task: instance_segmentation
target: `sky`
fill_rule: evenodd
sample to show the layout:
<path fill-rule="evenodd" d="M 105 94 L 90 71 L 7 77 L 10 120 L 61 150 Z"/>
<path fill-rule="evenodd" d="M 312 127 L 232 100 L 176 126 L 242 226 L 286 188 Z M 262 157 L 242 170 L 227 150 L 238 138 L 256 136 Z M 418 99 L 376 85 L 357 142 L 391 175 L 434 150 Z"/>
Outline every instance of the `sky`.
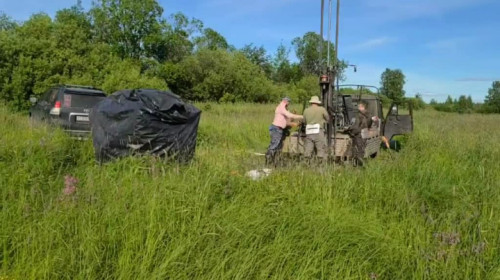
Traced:
<path fill-rule="evenodd" d="M 348 69 L 345 83 L 354 84 L 380 85 L 380 75 L 386 68 L 401 69 L 406 76 L 405 89 L 408 97 L 420 93 L 427 102 L 432 98 L 443 102 L 447 96 L 471 95 L 474 101 L 482 102 L 493 81 L 500 80 L 499 32 L 500 28 L 500 0 L 340 0 L 339 58 L 357 66 L 357 72 Z M 320 32 L 320 0 L 158 0 L 164 9 L 164 17 L 179 11 L 204 22 L 205 27 L 213 28 L 224 36 L 228 42 L 238 48 L 251 43 L 257 46 L 264 46 L 272 55 L 281 43 L 290 47 L 292 39 L 311 31 Z M 24 21 L 35 12 L 45 12 L 53 16 L 57 10 L 72 6 L 77 0 L 0 0 L 0 9 L 15 20 Z M 90 8 L 92 0 L 82 0 L 84 7 Z M 332 23 L 332 38 L 334 38 L 335 19 Z M 329 0 L 325 0 L 326 11 L 327 16 Z M 292 48 L 290 58 L 295 61 Z M 325 18 L 325 31 L 329 24 Z M 333 0 L 334 9 L 337 3 Z"/>

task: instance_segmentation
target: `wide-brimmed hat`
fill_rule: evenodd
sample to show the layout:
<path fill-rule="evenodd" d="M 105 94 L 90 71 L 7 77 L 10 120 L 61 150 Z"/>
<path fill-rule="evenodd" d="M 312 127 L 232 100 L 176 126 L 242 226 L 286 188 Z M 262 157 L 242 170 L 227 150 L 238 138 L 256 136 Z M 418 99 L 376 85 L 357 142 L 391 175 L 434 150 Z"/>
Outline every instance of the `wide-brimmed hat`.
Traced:
<path fill-rule="evenodd" d="M 282 98 L 282 102 L 283 101 L 291 102 L 291 99 L 288 97 L 286 96 Z"/>
<path fill-rule="evenodd" d="M 321 104 L 321 102 L 318 96 L 312 96 L 309 102 L 309 103 L 320 104 Z"/>

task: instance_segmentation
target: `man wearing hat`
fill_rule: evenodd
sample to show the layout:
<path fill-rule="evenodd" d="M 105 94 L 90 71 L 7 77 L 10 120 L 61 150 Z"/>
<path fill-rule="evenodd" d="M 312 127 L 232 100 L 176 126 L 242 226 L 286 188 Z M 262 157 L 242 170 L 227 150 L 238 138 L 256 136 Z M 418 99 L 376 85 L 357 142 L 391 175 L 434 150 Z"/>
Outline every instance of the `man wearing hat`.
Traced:
<path fill-rule="evenodd" d="M 269 128 L 271 141 L 266 154 L 266 162 L 269 163 L 274 162 L 277 153 L 281 150 L 286 134 L 284 130 L 287 129 L 288 124 L 290 124 L 292 119 L 296 119 L 299 120 L 303 118 L 301 115 L 296 115 L 289 112 L 287 108 L 290 103 L 291 99 L 288 97 L 284 97 L 279 105 L 276 107 L 274 119 L 271 126 Z"/>
<path fill-rule="evenodd" d="M 309 102 L 311 105 L 303 112 L 304 118 L 304 122 L 306 125 L 306 131 L 305 150 L 304 154 L 307 159 L 311 159 L 315 147 L 317 152 L 317 157 L 324 161 L 327 157 L 327 151 L 325 133 L 324 127 L 325 123 L 329 120 L 329 116 L 325 108 L 321 106 L 321 102 L 318 96 L 312 96 Z"/>

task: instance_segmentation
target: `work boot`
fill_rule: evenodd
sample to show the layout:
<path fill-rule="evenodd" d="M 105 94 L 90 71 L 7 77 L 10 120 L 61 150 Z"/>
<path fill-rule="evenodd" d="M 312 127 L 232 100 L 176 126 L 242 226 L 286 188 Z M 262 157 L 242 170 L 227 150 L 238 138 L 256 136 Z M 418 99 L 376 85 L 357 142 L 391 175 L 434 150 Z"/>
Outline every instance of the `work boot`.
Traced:
<path fill-rule="evenodd" d="M 353 162 L 353 166 L 356 167 L 364 167 L 364 162 L 362 158 L 361 158 L 358 157 L 354 158 Z"/>
<path fill-rule="evenodd" d="M 304 160 L 304 162 L 307 166 L 311 166 L 312 162 L 312 158 L 310 157 L 305 157 Z"/>
<path fill-rule="evenodd" d="M 267 152 L 265 156 L 266 160 L 265 161 L 265 165 L 267 166 L 271 165 L 274 161 L 274 158 L 272 154 L 268 152 Z"/>
<path fill-rule="evenodd" d="M 270 166 L 277 167 L 279 160 L 279 153 L 275 152 L 270 152 L 272 153 L 266 153 L 266 166 Z"/>

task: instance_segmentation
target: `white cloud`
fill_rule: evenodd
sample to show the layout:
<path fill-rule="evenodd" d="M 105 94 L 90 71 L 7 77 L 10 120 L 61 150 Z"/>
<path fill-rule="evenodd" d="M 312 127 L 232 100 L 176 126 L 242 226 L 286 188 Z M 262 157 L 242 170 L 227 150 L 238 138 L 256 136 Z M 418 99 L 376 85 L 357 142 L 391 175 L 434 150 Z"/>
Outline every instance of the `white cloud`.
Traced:
<path fill-rule="evenodd" d="M 351 47 L 347 47 L 348 52 L 349 51 L 365 51 L 370 50 L 395 42 L 396 40 L 395 38 L 387 37 L 380 37 L 376 38 L 373 38 L 357 44 Z"/>
<path fill-rule="evenodd" d="M 459 37 L 461 38 L 453 38 L 441 39 L 434 41 L 429 42 L 424 45 L 427 49 L 434 51 L 444 51 L 448 52 L 453 51 L 457 51 L 463 47 L 465 45 L 473 41 L 473 39 L 471 38 Z"/>

